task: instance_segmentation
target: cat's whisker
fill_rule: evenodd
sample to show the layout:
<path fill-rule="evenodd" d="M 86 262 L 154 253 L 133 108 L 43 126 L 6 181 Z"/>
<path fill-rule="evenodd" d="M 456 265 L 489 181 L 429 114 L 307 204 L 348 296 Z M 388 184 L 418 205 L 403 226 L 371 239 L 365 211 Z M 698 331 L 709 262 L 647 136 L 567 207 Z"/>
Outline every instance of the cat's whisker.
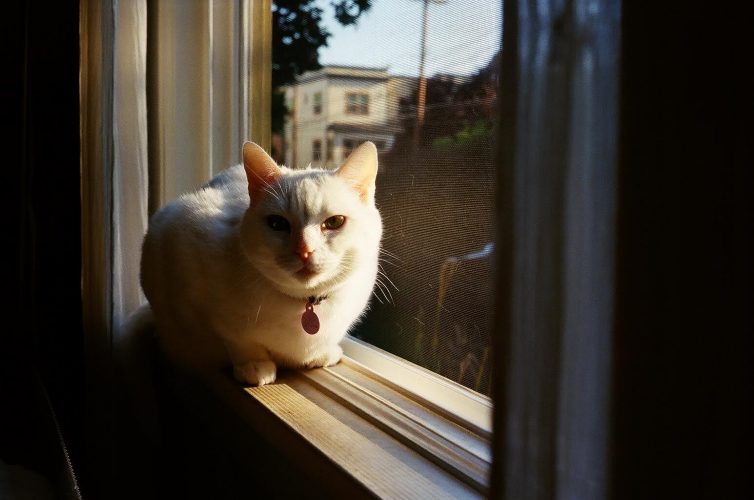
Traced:
<path fill-rule="evenodd" d="M 267 185 L 264 187 L 264 191 L 271 196 L 275 198 L 278 202 L 282 202 L 282 199 L 271 185 Z"/>
<path fill-rule="evenodd" d="M 396 290 L 397 291 L 399 291 L 398 287 L 394 284 L 390 278 L 383 272 L 385 271 L 378 271 L 378 273 L 388 281 Z"/>
<path fill-rule="evenodd" d="M 378 274 L 386 277 L 385 269 L 382 265 L 382 263 L 378 263 Z"/>
<path fill-rule="evenodd" d="M 379 253 L 382 254 L 387 255 L 391 257 L 398 258 L 398 256 L 394 253 L 390 251 L 383 247 L 380 247 L 379 249 Z"/>
<path fill-rule="evenodd" d="M 389 251 L 384 248 L 381 248 L 379 249 L 380 253 L 381 253 L 390 257 L 394 258 L 399 261 L 401 260 L 397 255 Z"/>
<path fill-rule="evenodd" d="M 391 254 L 383 253 L 382 252 L 377 256 L 380 258 L 387 259 L 391 259 L 400 262 L 402 262 L 403 261 L 399 258 Z"/>
<path fill-rule="evenodd" d="M 378 257 L 378 262 L 383 263 L 397 267 L 400 267 L 398 263 L 392 261 L 387 258 L 382 257 Z"/>
<path fill-rule="evenodd" d="M 374 281 L 378 287 L 383 294 L 383 298 L 390 303 L 394 304 L 394 301 L 392 295 L 386 285 L 378 278 Z"/>
<path fill-rule="evenodd" d="M 284 198 L 282 194 L 278 192 L 275 185 L 271 184 L 266 186 L 265 190 L 271 194 L 273 196 L 274 196 L 277 201 L 281 202 Z"/>
<path fill-rule="evenodd" d="M 388 290 L 383 286 L 383 295 L 387 303 L 394 305 L 394 301 L 392 296 Z"/>
<path fill-rule="evenodd" d="M 272 189 L 275 190 L 277 186 L 277 188 L 278 192 L 281 198 L 282 199 L 286 198 L 283 188 L 282 184 L 278 183 L 274 184 L 276 185 L 272 185 Z"/>
<path fill-rule="evenodd" d="M 280 199 L 276 193 L 272 190 L 268 188 L 264 188 L 264 192 L 278 201 L 280 201 Z"/>
<path fill-rule="evenodd" d="M 389 302 L 394 305 L 395 303 L 394 299 L 392 295 L 392 294 L 387 286 L 387 285 L 382 284 L 389 298 Z"/>
<path fill-rule="evenodd" d="M 384 303 L 379 297 L 376 293 L 377 292 L 373 290 L 372 294 L 381 304 L 385 304 Z"/>

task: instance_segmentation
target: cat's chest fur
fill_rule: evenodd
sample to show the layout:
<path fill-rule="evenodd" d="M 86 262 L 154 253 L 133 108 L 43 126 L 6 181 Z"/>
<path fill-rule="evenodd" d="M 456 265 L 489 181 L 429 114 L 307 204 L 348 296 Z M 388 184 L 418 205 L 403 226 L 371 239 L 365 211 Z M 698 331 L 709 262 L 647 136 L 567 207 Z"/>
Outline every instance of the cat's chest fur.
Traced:
<path fill-rule="evenodd" d="M 320 327 L 316 334 L 307 334 L 302 324 L 302 320 L 309 298 L 288 296 L 269 286 L 251 287 L 244 293 L 235 294 L 227 303 L 207 309 L 207 315 L 211 318 L 212 328 L 225 342 L 232 344 L 256 343 L 265 347 L 276 362 L 281 365 L 294 368 L 304 366 L 324 348 L 328 345 L 338 343 L 363 310 L 371 293 L 371 284 L 374 279 L 365 269 L 364 274 L 353 278 L 319 300 L 312 308 L 318 319 Z M 224 314 L 215 314 L 220 309 Z"/>

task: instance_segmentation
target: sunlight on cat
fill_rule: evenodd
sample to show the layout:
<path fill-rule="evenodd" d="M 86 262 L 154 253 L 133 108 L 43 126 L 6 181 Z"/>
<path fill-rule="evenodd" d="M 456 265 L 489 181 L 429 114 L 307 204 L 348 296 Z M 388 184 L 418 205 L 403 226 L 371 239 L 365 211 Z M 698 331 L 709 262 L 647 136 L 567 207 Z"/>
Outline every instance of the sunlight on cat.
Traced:
<path fill-rule="evenodd" d="M 382 222 L 374 201 L 378 151 L 370 141 L 360 145 L 336 171 L 308 168 L 299 170 L 277 165 L 261 147 L 248 141 L 243 148 L 243 163 L 224 170 L 195 192 L 183 195 L 154 214 L 144 240 L 141 267 L 141 283 L 152 310 L 160 346 L 173 361 L 191 370 L 218 369 L 232 364 L 234 376 L 242 383 L 260 385 L 275 382 L 277 367 L 306 368 L 335 365 L 343 356 L 339 343 L 366 310 L 377 278 Z"/>

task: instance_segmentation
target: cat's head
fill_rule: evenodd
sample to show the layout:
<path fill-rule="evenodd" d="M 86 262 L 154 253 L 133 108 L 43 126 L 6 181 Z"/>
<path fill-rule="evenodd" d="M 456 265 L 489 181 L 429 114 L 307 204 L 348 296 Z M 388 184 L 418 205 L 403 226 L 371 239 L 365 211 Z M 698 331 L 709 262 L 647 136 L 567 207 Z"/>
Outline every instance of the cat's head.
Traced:
<path fill-rule="evenodd" d="M 247 142 L 242 150 L 251 203 L 242 222 L 241 235 L 244 252 L 252 264 L 280 291 L 294 297 L 326 294 L 357 273 L 367 276 L 376 269 L 382 228 L 381 218 L 374 202 L 375 182 L 377 171 L 377 151 L 373 143 L 367 142 L 358 147 L 336 171 L 314 169 L 294 170 L 279 166 L 256 144 Z"/>

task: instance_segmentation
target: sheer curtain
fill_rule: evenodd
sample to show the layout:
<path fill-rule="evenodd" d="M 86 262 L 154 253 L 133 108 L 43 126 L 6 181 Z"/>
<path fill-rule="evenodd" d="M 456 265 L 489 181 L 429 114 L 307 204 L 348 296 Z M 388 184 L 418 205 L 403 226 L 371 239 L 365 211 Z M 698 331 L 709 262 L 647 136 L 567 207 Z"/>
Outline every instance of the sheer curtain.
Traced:
<path fill-rule="evenodd" d="M 148 99 L 149 113 L 150 207 L 152 211 L 183 193 L 195 189 L 217 172 L 239 162 L 243 142 L 252 139 L 264 146 L 269 146 L 269 110 L 271 67 L 270 37 L 271 0 L 162 0 L 149 3 L 149 66 Z"/>
<path fill-rule="evenodd" d="M 493 490 L 508 498 L 605 498 L 608 493 L 608 437 L 614 308 L 616 236 L 618 88 L 620 13 L 620 0 L 525 0 L 505 3 L 505 27 L 502 77 L 503 115 L 513 117 L 511 123 L 503 123 L 503 173 L 501 177 L 500 241 L 510 245 L 501 260 L 501 283 L 510 283 L 510 289 L 502 291 L 497 359 L 507 380 L 498 386 L 496 395 L 496 455 Z"/>
<path fill-rule="evenodd" d="M 84 265 L 83 290 L 90 354 L 98 359 L 107 354 L 122 332 L 122 324 L 144 300 L 139 284 L 139 264 L 142 238 L 147 228 L 149 213 L 187 190 L 196 189 L 215 173 L 240 161 L 241 145 L 246 139 L 269 145 L 270 1 L 166 0 L 151 3 L 144 0 L 82 1 L 81 32 L 82 185 Z"/>
<path fill-rule="evenodd" d="M 148 217 L 148 183 L 147 100 L 146 96 L 147 76 L 147 17 L 146 0 L 114 0 L 113 7 L 115 19 L 114 28 L 113 124 L 112 131 L 113 153 L 112 181 L 113 289 L 113 324 L 117 335 L 123 322 L 144 300 L 139 284 L 139 267 L 141 240 L 146 230 Z"/>
<path fill-rule="evenodd" d="M 80 11 L 80 65 L 82 268 L 82 300 L 84 335 L 86 394 L 84 413 L 86 441 L 86 476 L 90 478 L 89 491 L 97 497 L 111 498 L 116 456 L 116 441 L 123 432 L 116 418 L 115 403 L 119 400 L 114 351 L 125 320 L 142 299 L 138 283 L 141 238 L 146 229 L 148 198 L 147 182 L 146 91 L 146 0 L 82 0 Z"/>
<path fill-rule="evenodd" d="M 89 472 L 100 483 L 91 487 L 103 498 L 112 497 L 113 477 L 121 477 L 120 484 L 138 491 L 133 468 L 149 469 L 150 443 L 155 443 L 155 406 L 150 402 L 149 353 L 138 343 L 127 342 L 125 322 L 144 300 L 139 281 L 141 245 L 150 212 L 187 189 L 195 189 L 216 172 L 240 160 L 241 142 L 251 139 L 263 145 L 269 145 L 270 0 L 217 0 L 82 0 L 80 6 L 80 73 L 82 248 L 82 299 L 87 392 L 85 413 Z M 136 415 L 121 416 L 124 398 L 133 398 L 131 409 Z M 142 440 L 121 437 L 139 434 Z"/>
<path fill-rule="evenodd" d="M 80 70 L 82 213 L 82 290 L 86 350 L 91 369 L 107 372 L 114 339 L 124 320 L 143 301 L 138 284 L 141 239 L 146 229 L 148 200 L 146 81 L 146 0 L 120 1 L 92 1 L 81 3 L 81 66 Z"/>

